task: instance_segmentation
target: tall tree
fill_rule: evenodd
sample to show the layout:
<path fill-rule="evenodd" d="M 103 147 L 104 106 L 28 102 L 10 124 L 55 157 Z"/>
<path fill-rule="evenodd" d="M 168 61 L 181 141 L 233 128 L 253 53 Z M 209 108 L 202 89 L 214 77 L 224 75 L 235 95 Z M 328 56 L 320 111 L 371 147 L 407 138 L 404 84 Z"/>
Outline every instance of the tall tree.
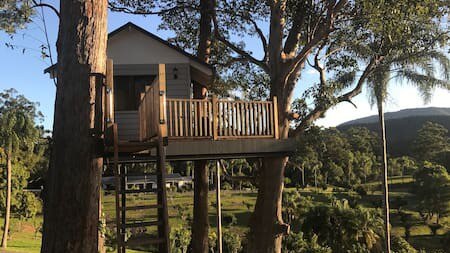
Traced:
<path fill-rule="evenodd" d="M 417 34 L 416 38 L 421 36 L 427 38 L 421 30 L 409 29 L 411 24 L 418 22 L 428 24 L 439 20 L 440 12 L 435 10 L 447 5 L 444 0 L 415 1 L 398 1 L 394 2 L 361 0 L 355 1 L 340 0 L 326 1 L 298 1 L 290 0 L 246 1 L 238 0 L 228 1 L 216 0 L 214 7 L 214 41 L 218 41 L 217 48 L 226 48 L 229 53 L 225 66 L 252 66 L 249 75 L 263 76 L 254 80 L 266 81 L 269 97 L 278 96 L 280 138 L 285 139 L 302 135 L 304 131 L 330 107 L 340 102 L 351 102 L 352 98 L 360 93 L 367 78 L 384 58 L 380 52 L 372 58 L 356 57 L 355 48 L 366 48 L 379 38 L 378 34 L 386 30 L 403 36 L 387 37 L 397 43 L 409 46 L 408 37 Z M 289 230 L 281 216 L 281 193 L 283 189 L 283 178 L 287 157 L 265 158 L 259 178 L 259 191 L 254 213 L 251 220 L 249 239 L 249 252 L 280 252 L 282 235 Z M 192 18 L 198 16 L 198 0 L 176 1 L 143 1 L 147 7 L 146 14 L 161 14 L 169 24 L 162 26 L 172 28 L 177 34 L 179 43 L 187 45 L 192 41 L 193 34 L 197 34 L 196 24 Z M 299 113 L 300 117 L 296 119 L 292 104 L 293 92 L 308 60 L 314 60 L 313 67 L 320 72 L 320 83 L 308 90 L 309 98 L 313 103 L 303 100 Z M 335 61 L 328 64 L 329 67 L 342 65 L 342 69 L 367 64 L 362 68 L 353 68 L 353 71 L 336 71 L 336 80 L 327 83 L 326 70 L 320 63 L 320 59 L 326 59 L 330 55 L 338 55 Z M 251 52 L 240 39 L 246 36 L 255 38 L 261 43 Z M 140 5 L 129 2 L 133 10 L 141 10 Z M 410 19 L 410 14 L 416 12 L 422 19 Z M 290 132 L 291 123 L 295 119 L 297 124 L 296 129 Z M 335 52 L 353 52 L 353 54 L 339 54 Z M 417 46 L 424 46 L 424 40 Z M 352 82 L 342 82 L 344 78 Z M 359 78 L 355 80 L 356 74 L 360 74 Z M 218 58 L 226 55 L 219 53 Z M 313 105 L 306 108 L 305 104 Z M 114 1 L 121 3 L 125 1 Z"/>
<path fill-rule="evenodd" d="M 32 7 L 33 5 L 30 0 L 2 0 L 0 3 L 0 30 L 2 30 L 9 34 L 13 34 L 19 29 L 24 28 L 27 23 L 31 21 L 31 19 L 33 12 Z"/>
<path fill-rule="evenodd" d="M 444 167 L 439 165 L 433 164 L 429 162 L 424 162 L 423 166 L 413 175 L 415 180 L 413 190 L 419 201 L 419 207 L 422 214 L 430 221 L 436 215 L 436 224 L 439 224 L 441 215 L 442 216 L 450 213 L 450 179 L 449 175 Z"/>
<path fill-rule="evenodd" d="M 422 128 L 418 130 L 417 135 L 414 141 L 414 150 L 415 156 L 418 160 L 423 161 L 434 161 L 440 152 L 444 152 L 450 149 L 450 139 L 448 136 L 448 130 L 443 126 L 439 124 L 431 122 L 426 122 L 422 127 Z"/>
<path fill-rule="evenodd" d="M 14 155 L 20 150 L 32 150 L 39 137 L 39 132 L 34 120 L 42 116 L 36 109 L 37 104 L 30 101 L 21 95 L 17 95 L 17 91 L 11 89 L 0 93 L 0 148 L 6 156 L 6 202 L 5 207 L 4 230 L 1 244 L 2 248 L 6 248 L 7 244 L 10 221 L 11 208 L 12 180 L 12 171 Z"/>
<path fill-rule="evenodd" d="M 80 252 L 93 253 L 98 251 L 99 195 L 101 171 L 103 163 L 101 145 L 97 124 L 101 122 L 102 116 L 96 113 L 99 105 L 95 103 L 98 96 L 97 91 L 102 82 L 106 67 L 107 19 L 107 0 L 74 0 L 74 1 L 60 1 L 60 20 L 57 44 L 58 59 L 57 76 L 57 85 L 53 134 L 53 146 L 47 184 L 45 188 L 43 237 L 41 252 Z"/>

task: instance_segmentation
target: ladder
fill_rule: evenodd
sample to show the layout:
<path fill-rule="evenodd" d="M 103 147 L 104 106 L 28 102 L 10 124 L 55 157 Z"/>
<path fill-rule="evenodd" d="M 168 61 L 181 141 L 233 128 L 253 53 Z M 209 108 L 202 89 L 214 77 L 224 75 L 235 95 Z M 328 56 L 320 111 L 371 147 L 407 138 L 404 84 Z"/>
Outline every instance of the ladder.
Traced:
<path fill-rule="evenodd" d="M 156 188 L 128 189 L 127 187 L 127 181 L 130 176 L 152 176 L 144 173 L 132 174 L 127 173 L 125 166 L 121 166 L 119 158 L 120 151 L 120 147 L 118 139 L 117 124 L 113 124 L 113 163 L 112 163 L 115 179 L 115 185 L 114 189 L 115 193 L 116 228 L 117 250 L 118 253 L 125 253 L 127 246 L 131 247 L 153 245 L 157 248 L 159 253 L 168 253 L 170 248 L 168 216 L 166 184 L 165 155 L 165 147 L 161 138 L 160 138 L 149 144 L 149 148 L 156 148 Z M 140 194 L 145 194 L 148 193 L 156 193 L 156 204 L 150 204 L 135 206 L 127 206 L 127 195 Z M 153 209 L 157 209 L 157 215 L 156 220 L 145 220 L 131 222 L 127 221 L 127 212 L 130 211 L 144 210 L 149 213 Z M 131 238 L 127 240 L 126 235 L 129 230 L 143 228 L 157 226 L 157 237 L 143 236 L 136 238 Z"/>

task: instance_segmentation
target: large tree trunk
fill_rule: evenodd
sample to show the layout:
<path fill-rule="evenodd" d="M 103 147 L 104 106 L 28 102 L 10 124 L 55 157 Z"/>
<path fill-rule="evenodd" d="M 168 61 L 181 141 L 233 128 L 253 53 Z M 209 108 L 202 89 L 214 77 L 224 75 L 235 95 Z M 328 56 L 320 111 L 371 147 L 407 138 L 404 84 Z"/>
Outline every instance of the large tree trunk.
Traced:
<path fill-rule="evenodd" d="M 7 179 L 6 200 L 5 210 L 4 225 L 4 230 L 2 240 L 2 248 L 7 248 L 7 242 L 8 238 L 10 221 L 11 199 L 11 193 L 12 187 L 11 183 L 12 163 L 12 144 L 8 144 L 7 157 Z"/>
<path fill-rule="evenodd" d="M 254 253 L 266 253 L 281 252 L 281 247 L 282 235 L 289 231 L 289 226 L 285 224 L 282 219 L 282 196 L 284 175 L 284 171 L 288 158 L 286 157 L 278 157 L 274 158 L 264 158 L 259 178 L 259 189 L 254 212 L 251 217 L 250 226 L 249 243 L 247 251 Z"/>
<path fill-rule="evenodd" d="M 202 160 L 200 161 L 195 161 L 194 166 L 194 207 L 193 214 L 192 235 L 192 239 L 191 243 L 193 252 L 197 253 L 208 253 L 208 231 L 209 227 L 208 210 L 208 177 L 207 160 Z"/>
<path fill-rule="evenodd" d="M 379 118 L 380 129 L 380 133 L 382 149 L 382 175 L 383 197 L 383 208 L 384 206 L 383 214 L 384 218 L 385 246 L 385 253 L 391 253 L 390 244 L 390 236 L 389 201 L 388 178 L 388 170 L 387 151 L 386 136 L 384 114 L 383 101 L 379 98 L 377 98 L 377 102 Z"/>
<path fill-rule="evenodd" d="M 53 136 L 54 141 L 48 177 L 47 193 L 45 205 L 43 240 L 41 251 L 47 253 L 73 252 L 93 253 L 98 251 L 99 199 L 99 193 L 102 162 L 102 143 L 95 131 L 100 116 L 95 113 L 96 84 L 99 75 L 104 75 L 106 67 L 107 17 L 107 0 L 74 0 L 60 2 L 60 11 L 61 15 L 57 45 L 58 55 L 58 81 L 56 97 Z"/>
<path fill-rule="evenodd" d="M 209 248 L 208 243 L 209 219 L 208 214 L 208 192 L 209 188 L 208 181 L 208 177 L 207 160 L 202 161 L 194 161 L 194 205 L 191 243 L 193 252 L 198 253 L 208 253 Z M 210 58 L 210 50 L 212 30 L 212 14 L 213 4 L 212 0 L 200 0 L 200 16 L 199 39 L 197 54 L 198 57 L 206 63 L 208 63 Z M 206 84 L 194 84 L 193 97 L 199 99 L 205 99 L 207 94 Z"/>

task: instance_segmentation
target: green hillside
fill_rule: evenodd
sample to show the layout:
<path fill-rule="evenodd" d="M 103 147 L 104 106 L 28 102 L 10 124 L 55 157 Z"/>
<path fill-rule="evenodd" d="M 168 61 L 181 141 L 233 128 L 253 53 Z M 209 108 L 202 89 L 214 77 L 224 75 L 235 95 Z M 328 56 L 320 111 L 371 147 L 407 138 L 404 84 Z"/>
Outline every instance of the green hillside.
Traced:
<path fill-rule="evenodd" d="M 415 112 L 408 109 L 408 115 L 404 115 L 403 111 L 390 113 L 386 120 L 386 128 L 388 143 L 388 151 L 392 156 L 410 155 L 412 144 L 417 132 L 425 122 L 429 121 L 440 124 L 450 130 L 450 108 L 445 108 L 446 113 L 436 114 L 434 108 L 425 108 L 420 110 L 419 116 L 413 116 L 410 114 Z M 379 130 L 378 122 L 376 121 L 376 117 L 371 116 L 371 117 L 356 120 L 342 124 L 337 127 L 340 130 L 346 130 L 352 127 L 365 127 L 373 131 L 378 132 Z M 424 110 L 429 109 L 431 115 L 425 115 Z"/>

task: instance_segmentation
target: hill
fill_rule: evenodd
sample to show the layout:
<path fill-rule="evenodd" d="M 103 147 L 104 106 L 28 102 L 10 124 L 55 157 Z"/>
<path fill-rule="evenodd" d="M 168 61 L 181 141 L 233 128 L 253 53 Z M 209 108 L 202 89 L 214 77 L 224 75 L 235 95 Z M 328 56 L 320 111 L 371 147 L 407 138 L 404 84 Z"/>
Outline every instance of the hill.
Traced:
<path fill-rule="evenodd" d="M 395 112 L 389 112 L 385 114 L 386 122 L 386 130 L 388 142 L 388 152 L 392 155 L 397 156 L 410 154 L 412 145 L 417 132 L 425 122 L 430 121 L 440 124 L 450 130 L 450 108 L 443 108 L 431 107 L 429 108 L 421 108 L 407 109 Z M 352 127 L 365 127 L 373 131 L 379 132 L 378 119 L 377 115 L 367 117 L 358 119 L 343 123 L 337 127 L 340 130 L 345 130 Z"/>

